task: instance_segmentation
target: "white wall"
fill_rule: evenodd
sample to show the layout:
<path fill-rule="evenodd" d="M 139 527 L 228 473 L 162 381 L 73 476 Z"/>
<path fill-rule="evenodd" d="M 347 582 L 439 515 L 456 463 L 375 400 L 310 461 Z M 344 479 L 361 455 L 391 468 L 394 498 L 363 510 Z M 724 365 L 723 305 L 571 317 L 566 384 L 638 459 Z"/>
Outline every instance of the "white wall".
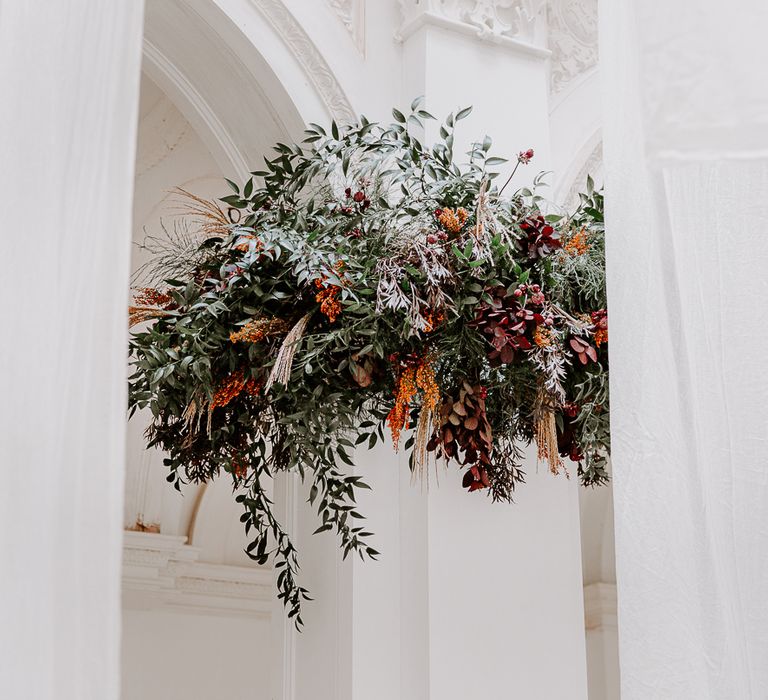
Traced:
<path fill-rule="evenodd" d="M 268 620 L 244 617 L 223 617 L 175 612 L 126 610 L 123 617 L 122 682 L 122 700 L 267 700 L 271 697 L 270 690 L 271 671 Z"/>

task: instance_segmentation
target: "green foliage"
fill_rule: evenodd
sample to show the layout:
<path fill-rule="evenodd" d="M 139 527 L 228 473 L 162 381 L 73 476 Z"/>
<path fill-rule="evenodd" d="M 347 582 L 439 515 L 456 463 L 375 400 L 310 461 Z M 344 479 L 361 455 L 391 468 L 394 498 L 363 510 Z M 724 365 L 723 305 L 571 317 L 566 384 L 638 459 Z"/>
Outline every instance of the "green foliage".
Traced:
<path fill-rule="evenodd" d="M 393 110 L 394 122 L 383 126 L 364 119 L 347 127 L 308 125 L 303 144 L 276 144 L 273 156 L 241 186 L 227 179 L 232 192 L 222 198 L 226 211 L 192 198 L 192 213 L 182 236 L 152 243 L 159 253 L 154 267 L 144 271 L 151 285 L 165 278 L 152 303 L 131 309 L 137 321 L 147 321 L 131 338 L 130 408 L 152 411 L 148 442 L 166 451 L 169 483 L 205 482 L 225 472 L 232 481 L 250 543 L 246 554 L 261 565 L 272 559 L 278 570 L 278 594 L 299 626 L 307 591 L 299 585 L 297 551 L 274 513 L 269 484 L 276 473 L 295 469 L 307 484 L 321 531 L 335 531 L 345 555 L 377 556 L 356 504 L 356 493 L 367 484 L 350 472 L 356 453 L 385 439 L 386 421 L 397 435 L 396 406 L 417 430 L 405 442 L 414 469 L 421 470 L 428 454 L 442 455 L 464 466 L 466 487 L 487 490 L 495 500 L 509 501 L 524 476 L 519 446 L 536 438 L 548 412 L 557 418 L 557 452 L 575 459 L 584 484 L 603 483 L 609 443 L 605 321 L 604 241 L 601 194 L 589 184 L 578 211 L 567 217 L 549 213 L 537 186 L 504 197 L 494 183 L 505 160 L 490 155 L 491 139 L 473 144 L 462 166 L 454 158 L 454 132 L 469 107 L 443 121 L 434 146 L 423 145 L 425 122 L 433 119 L 416 99 L 407 113 Z M 409 376 L 417 382 L 412 397 L 403 389 Z M 550 446 L 549 461 L 555 471 L 562 463 Z M 531 158 L 521 153 L 515 168 Z"/>

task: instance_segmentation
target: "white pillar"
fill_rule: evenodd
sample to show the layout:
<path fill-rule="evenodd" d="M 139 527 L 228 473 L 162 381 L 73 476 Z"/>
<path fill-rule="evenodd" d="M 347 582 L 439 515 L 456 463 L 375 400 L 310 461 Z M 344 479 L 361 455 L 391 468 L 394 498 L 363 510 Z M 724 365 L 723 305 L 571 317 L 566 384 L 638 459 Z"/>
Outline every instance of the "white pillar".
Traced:
<path fill-rule="evenodd" d="M 520 488 L 515 505 L 493 504 L 480 494 L 468 494 L 460 487 L 460 472 L 454 467 L 422 501 L 424 512 L 401 537 L 404 558 L 411 542 L 414 553 L 411 569 L 402 572 L 403 580 L 418 581 L 417 595 L 428 599 L 427 662 L 423 672 L 432 699 L 532 697 L 543 700 L 586 699 L 586 676 L 577 489 L 576 481 L 552 477 L 546 468 L 538 469 L 529 451 L 527 483 Z M 495 139 L 492 151 L 513 161 L 518 152 L 533 147 L 537 156 L 514 186 L 520 186 L 549 165 L 547 54 L 538 45 L 543 31 L 541 14 L 524 10 L 532 4 L 520 2 L 505 12 L 499 3 L 454 3 L 462 10 L 452 16 L 435 2 L 432 10 L 417 10 L 404 25 L 405 95 L 426 94 L 427 109 L 440 116 L 460 105 L 474 105 L 473 113 L 458 125 L 456 154 L 463 153 L 470 140 L 489 134 Z M 425 695 L 405 683 L 399 697 L 415 700 Z"/>
<path fill-rule="evenodd" d="M 119 692 L 120 589 L 126 380 L 127 306 L 134 158 L 141 51 L 143 1 L 105 3 L 92 0 L 53 2 L 3 2 L 0 11 L 0 197 L 2 213 L 0 296 L 4 306 L 0 348 L 0 462 L 3 478 L 0 500 L 0 697 L 36 700 L 117 700 Z"/>
<path fill-rule="evenodd" d="M 584 586 L 586 642 L 587 646 L 589 700 L 617 700 L 620 696 L 620 682 L 619 673 L 616 587 L 616 583 L 597 582 Z"/>
<path fill-rule="evenodd" d="M 765 597 L 768 554 L 765 399 L 768 389 L 764 350 L 768 342 L 768 248 L 764 245 L 768 211 L 768 93 L 762 88 L 768 48 L 764 38 L 768 6 L 756 0 L 735 0 L 726 7 L 714 0 L 609 0 L 601 5 L 600 48 L 605 110 L 606 233 L 611 329 L 611 408 L 622 700 L 657 698 L 768 698 L 768 608 Z"/>
<path fill-rule="evenodd" d="M 460 486 L 461 472 L 454 465 L 426 490 L 411 484 L 406 458 L 392 456 L 385 445 L 372 452 L 357 451 L 358 470 L 374 488 L 361 494 L 360 507 L 376 535 L 375 546 L 382 552 L 381 561 L 339 564 L 329 535 L 299 541 L 304 576 L 317 601 L 307 606 L 307 630 L 297 638 L 294 648 L 295 698 L 367 700 L 440 700 L 525 697 L 540 700 L 585 700 L 587 691 L 577 488 L 576 479 L 555 478 L 529 458 L 526 479 L 514 505 L 493 503 L 482 494 L 469 494 Z M 516 184 L 525 184 L 549 162 L 546 50 L 540 49 L 541 15 L 500 11 L 492 16 L 476 12 L 451 13 L 439 3 L 404 3 L 402 102 L 424 94 L 428 110 L 440 116 L 460 106 L 474 105 L 474 113 L 459 125 L 456 153 L 486 132 L 495 138 L 494 152 L 513 160 L 521 149 L 535 148 L 536 159 Z M 301 504 L 298 509 L 299 533 L 312 532 L 300 523 L 309 517 Z"/>
<path fill-rule="evenodd" d="M 340 562 L 337 544 L 329 533 L 310 537 L 317 524 L 301 497 L 288 500 L 296 512 L 293 527 L 302 563 L 302 581 L 317 600 L 305 605 L 306 630 L 278 648 L 276 697 L 286 700 L 436 700 L 526 698 L 541 700 L 586 700 L 587 685 L 577 489 L 576 479 L 555 478 L 529 458 L 526 464 L 527 482 L 520 489 L 515 504 L 494 504 L 482 493 L 470 494 L 460 487 L 461 471 L 453 464 L 436 485 L 432 474 L 429 492 L 411 483 L 405 456 L 394 456 L 389 445 L 379 445 L 372 453 L 360 448 L 356 454 L 357 470 L 374 489 L 360 493 L 359 504 L 381 556 L 378 562 Z M 426 95 L 426 108 L 440 116 L 460 106 L 474 105 L 474 113 L 458 126 L 456 154 L 462 154 L 470 140 L 489 134 L 494 137 L 494 153 L 514 160 L 518 152 L 531 147 L 537 152 L 533 164 L 518 174 L 518 187 L 549 166 L 547 51 L 542 49 L 542 13 L 525 14 L 526 1 L 497 11 L 498 3 L 454 2 L 449 10 L 441 2 L 406 1 L 403 5 L 402 50 L 401 104 L 407 104 L 417 95 Z M 276 612 L 275 625 L 282 631 L 282 611 Z"/>

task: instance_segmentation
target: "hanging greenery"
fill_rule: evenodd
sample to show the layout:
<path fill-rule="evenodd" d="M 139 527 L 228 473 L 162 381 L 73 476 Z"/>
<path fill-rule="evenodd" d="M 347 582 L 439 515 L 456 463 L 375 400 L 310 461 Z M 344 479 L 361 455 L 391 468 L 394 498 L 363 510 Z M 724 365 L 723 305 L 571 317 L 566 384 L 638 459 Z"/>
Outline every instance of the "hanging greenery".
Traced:
<path fill-rule="evenodd" d="M 319 520 L 318 532 L 335 530 L 344 553 L 377 556 L 355 504 L 355 492 L 367 484 L 350 472 L 357 450 L 378 444 L 389 430 L 395 449 L 408 450 L 413 474 L 424 475 L 431 460 L 440 458 L 461 468 L 466 489 L 486 492 L 496 501 L 510 501 L 524 477 L 520 446 L 533 442 L 553 473 L 575 472 L 586 486 L 604 483 L 609 445 L 607 343 L 602 195 L 589 182 L 577 210 L 567 215 L 544 203 L 538 185 L 508 193 L 512 176 L 499 188 L 496 169 L 506 161 L 489 155 L 491 139 L 473 145 L 463 165 L 454 162 L 454 129 L 470 108 L 446 118 L 432 147 L 419 140 L 430 116 L 416 100 L 407 115 L 393 110 L 395 122 L 384 127 L 364 119 L 347 127 L 309 125 L 303 145 L 276 144 L 274 157 L 242 187 L 228 180 L 233 192 L 216 204 L 185 193 L 189 214 L 172 235 L 151 239 L 152 261 L 139 272 L 144 281 L 130 310 L 131 324 L 141 324 L 131 337 L 130 409 L 149 407 L 153 416 L 147 442 L 166 451 L 169 483 L 206 482 L 225 472 L 231 478 L 250 542 L 246 553 L 260 564 L 275 560 L 278 594 L 299 626 L 301 603 L 308 595 L 297 579 L 298 554 L 269 501 L 269 482 L 278 471 L 296 470 L 306 483 Z M 534 158 L 531 150 L 518 154 L 514 171 Z"/>

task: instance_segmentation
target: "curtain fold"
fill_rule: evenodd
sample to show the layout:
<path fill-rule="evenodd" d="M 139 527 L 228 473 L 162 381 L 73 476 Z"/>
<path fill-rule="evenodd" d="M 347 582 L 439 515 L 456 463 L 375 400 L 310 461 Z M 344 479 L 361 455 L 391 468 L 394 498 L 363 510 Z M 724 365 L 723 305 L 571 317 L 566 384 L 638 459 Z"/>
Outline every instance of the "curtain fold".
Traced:
<path fill-rule="evenodd" d="M 611 398 L 622 700 L 680 699 L 744 700 L 768 697 L 768 457 L 768 415 L 764 406 L 768 390 L 765 349 L 768 344 L 768 99 L 764 75 L 768 46 L 761 35 L 768 24 L 768 6 L 751 0 L 738 0 L 727 5 L 709 0 L 604 0 L 601 4 L 601 64 L 605 110 L 606 211 L 611 348 Z"/>
<path fill-rule="evenodd" d="M 141 54 L 143 0 L 46 2 L 42 0 L 0 0 L 0 262 L 0 299 L 4 308 L 0 347 L 0 653 L 0 697 L 30 700 L 117 700 L 119 692 L 120 599 L 128 284 L 134 161 Z"/>

